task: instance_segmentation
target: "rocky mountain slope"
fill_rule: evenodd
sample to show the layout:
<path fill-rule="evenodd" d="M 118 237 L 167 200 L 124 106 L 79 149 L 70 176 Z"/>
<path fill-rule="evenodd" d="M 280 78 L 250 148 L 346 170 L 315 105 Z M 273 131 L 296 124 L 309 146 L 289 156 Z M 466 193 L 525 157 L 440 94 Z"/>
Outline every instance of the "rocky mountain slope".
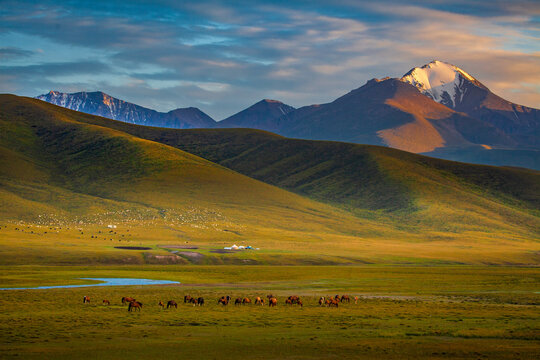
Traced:
<path fill-rule="evenodd" d="M 163 113 L 121 100 L 115 98 L 102 92 L 91 92 L 63 93 L 55 91 L 51 91 L 48 93 L 35 98 L 57 105 L 85 113 L 106 117 L 112 119 L 140 125 L 174 128 L 188 128 L 211 127 L 215 124 L 215 121 L 202 111 L 193 107 L 176 109 L 167 113 Z"/>

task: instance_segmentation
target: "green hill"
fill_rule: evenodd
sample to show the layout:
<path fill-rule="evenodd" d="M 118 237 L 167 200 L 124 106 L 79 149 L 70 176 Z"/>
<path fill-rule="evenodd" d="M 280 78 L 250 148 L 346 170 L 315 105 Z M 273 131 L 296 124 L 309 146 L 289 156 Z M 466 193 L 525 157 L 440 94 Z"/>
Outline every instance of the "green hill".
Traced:
<path fill-rule="evenodd" d="M 523 230 L 536 237 L 539 226 L 540 192 L 540 173 L 532 170 L 467 164 L 437 159 L 384 147 L 335 142 L 291 139 L 263 131 L 247 129 L 199 129 L 179 130 L 136 126 L 101 118 L 91 117 L 88 121 L 124 131 L 139 137 L 169 145 L 200 156 L 246 175 L 314 199 L 341 207 L 362 217 L 397 222 L 399 227 L 408 225 L 410 231 L 421 231 L 427 228 L 445 231 L 460 232 L 468 230 L 502 230 L 519 233 Z"/>
<path fill-rule="evenodd" d="M 286 263 L 413 262 L 424 261 L 537 263 L 539 222 L 538 214 L 539 174 L 533 171 L 464 164 L 434 159 L 387 148 L 342 143 L 288 139 L 266 132 L 242 129 L 180 130 L 144 127 L 79 113 L 37 100 L 7 95 L 0 95 L 0 220 L 38 224 L 63 223 L 87 227 L 86 233 L 66 233 L 65 244 L 78 243 L 79 248 L 58 248 L 52 237 L 47 248 L 58 262 L 63 251 L 74 256 L 79 251 L 94 259 L 97 251 L 110 262 L 110 239 L 90 240 L 86 234 L 97 234 L 100 226 L 114 220 L 139 226 L 131 232 L 141 244 L 149 244 L 159 254 L 171 254 L 158 249 L 158 244 L 177 244 L 180 240 L 198 243 L 204 263 L 229 262 Z M 235 255 L 216 255 L 210 250 L 234 242 L 254 244 L 266 248 L 259 253 Z M 18 241 L 30 235 L 14 235 L 0 238 L 8 242 L 0 251 L 0 255 L 19 254 Z M 35 250 L 30 244 L 43 244 L 37 237 L 24 248 Z M 154 253 L 142 253 L 146 262 Z"/>

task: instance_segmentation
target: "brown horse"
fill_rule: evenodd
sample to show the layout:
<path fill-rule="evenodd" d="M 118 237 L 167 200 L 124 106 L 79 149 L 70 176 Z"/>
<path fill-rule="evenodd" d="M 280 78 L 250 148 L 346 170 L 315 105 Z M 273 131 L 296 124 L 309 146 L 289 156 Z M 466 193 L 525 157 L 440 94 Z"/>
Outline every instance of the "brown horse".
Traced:
<path fill-rule="evenodd" d="M 288 297 L 285 301 L 285 304 L 288 305 L 292 305 L 293 304 L 291 299 L 289 298 Z"/>
<path fill-rule="evenodd" d="M 296 304 L 300 299 L 299 296 L 295 295 L 291 296 L 289 296 L 288 299 L 292 301 L 291 302 L 292 304 Z"/>
<path fill-rule="evenodd" d="M 341 298 L 340 302 L 342 302 L 342 303 L 346 301 L 348 303 L 350 303 L 350 299 L 349 295 L 343 295 Z"/>
<path fill-rule="evenodd" d="M 299 299 L 298 298 L 297 305 L 298 305 L 302 307 L 303 307 L 303 302 Z"/>
<path fill-rule="evenodd" d="M 359 299 L 359 297 L 357 296 L 354 297 L 355 303 L 356 304 L 357 304 Z"/>
<path fill-rule="evenodd" d="M 333 306 L 337 308 L 339 305 L 339 304 L 338 300 L 334 299 L 331 299 L 330 302 L 329 307 L 332 307 Z"/>
<path fill-rule="evenodd" d="M 203 297 L 199 297 L 197 300 L 198 305 L 200 306 L 204 305 L 204 299 Z"/>
<path fill-rule="evenodd" d="M 136 301 L 137 300 L 131 297 L 122 297 L 122 304 L 129 303 Z"/>
<path fill-rule="evenodd" d="M 110 301 L 106 299 L 104 299 L 102 303 L 104 304 L 102 305 L 110 305 Z"/>
<path fill-rule="evenodd" d="M 129 312 L 133 311 L 133 309 L 141 311 L 142 305 L 144 305 L 140 302 L 136 301 L 133 301 L 129 303 L 128 310 Z"/>
<path fill-rule="evenodd" d="M 325 299 L 326 301 L 325 297 L 320 297 L 319 301 L 319 305 L 322 306 L 325 304 Z"/>
<path fill-rule="evenodd" d="M 264 305 L 264 299 L 263 299 L 260 297 L 256 297 L 255 302 L 256 306 L 257 304 Z"/>
<path fill-rule="evenodd" d="M 225 306 L 228 305 L 228 301 L 227 297 L 223 296 L 219 299 L 218 300 L 218 304 L 221 304 Z"/>
<path fill-rule="evenodd" d="M 235 301 L 235 305 L 239 305 L 242 304 L 242 299 L 241 298 L 237 298 Z"/>
<path fill-rule="evenodd" d="M 198 299 L 197 299 L 193 297 L 189 300 L 189 303 L 193 304 L 193 306 L 199 305 L 198 304 Z"/>
<path fill-rule="evenodd" d="M 274 297 L 273 297 L 269 299 L 269 307 L 273 307 L 277 306 L 277 299 Z"/>
<path fill-rule="evenodd" d="M 171 300 L 167 302 L 167 309 L 169 309 L 171 307 L 177 308 L 177 303 L 173 300 Z"/>
<path fill-rule="evenodd" d="M 185 297 L 184 295 L 184 303 L 189 303 L 191 301 L 192 297 L 190 295 L 186 295 Z"/>
<path fill-rule="evenodd" d="M 84 296 L 83 299 L 83 303 L 90 303 L 90 298 L 88 296 Z"/>
<path fill-rule="evenodd" d="M 158 306 L 160 306 L 163 310 L 165 307 L 165 306 L 163 302 L 161 301 L 159 301 Z"/>
<path fill-rule="evenodd" d="M 246 297 L 246 298 L 243 299 L 242 302 L 243 305 L 247 304 L 251 304 L 251 299 L 250 299 Z"/>

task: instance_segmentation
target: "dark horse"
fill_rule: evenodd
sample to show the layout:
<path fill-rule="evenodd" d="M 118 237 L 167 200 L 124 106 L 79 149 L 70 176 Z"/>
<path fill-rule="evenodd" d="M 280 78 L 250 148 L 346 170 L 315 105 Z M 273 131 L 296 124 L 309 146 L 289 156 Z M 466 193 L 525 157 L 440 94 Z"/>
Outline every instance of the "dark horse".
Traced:
<path fill-rule="evenodd" d="M 135 301 L 133 301 L 129 303 L 128 310 L 130 312 L 134 310 L 132 309 L 138 310 L 140 311 L 142 307 L 143 304 L 141 302 Z"/>
<path fill-rule="evenodd" d="M 110 301 L 106 299 L 104 299 L 102 303 L 104 304 L 102 305 L 110 305 Z"/>
<path fill-rule="evenodd" d="M 88 296 L 84 296 L 83 299 L 83 303 L 90 303 L 90 298 Z"/>
<path fill-rule="evenodd" d="M 199 306 L 205 305 L 204 304 L 204 299 L 203 297 L 199 297 L 197 300 Z"/>
<path fill-rule="evenodd" d="M 226 305 L 228 305 L 228 301 L 229 302 L 227 298 L 228 297 L 223 296 L 219 299 L 218 300 L 218 304 L 221 304 L 225 306 Z"/>
<path fill-rule="evenodd" d="M 177 303 L 173 300 L 171 300 L 167 302 L 167 308 L 168 310 L 170 306 L 171 307 L 177 308 Z"/>

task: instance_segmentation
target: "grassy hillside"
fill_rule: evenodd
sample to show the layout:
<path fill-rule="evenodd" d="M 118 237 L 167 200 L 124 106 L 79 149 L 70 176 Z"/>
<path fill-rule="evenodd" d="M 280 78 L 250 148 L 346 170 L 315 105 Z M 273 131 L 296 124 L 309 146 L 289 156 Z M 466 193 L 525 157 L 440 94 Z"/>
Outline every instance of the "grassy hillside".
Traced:
<path fill-rule="evenodd" d="M 407 225 L 412 232 L 432 229 L 448 232 L 463 232 L 469 230 L 505 231 L 509 233 L 519 233 L 523 230 L 534 238 L 538 238 L 540 199 L 540 173 L 531 170 L 466 164 L 432 158 L 383 147 L 334 142 L 291 139 L 266 132 L 246 129 L 200 129 L 180 130 L 143 127 L 93 117 L 88 121 L 121 130 L 140 137 L 170 145 L 218 163 L 251 177 L 348 210 L 363 217 L 375 218 L 379 221 L 393 221 L 395 226 Z"/>
<path fill-rule="evenodd" d="M 153 217 L 159 217 L 170 210 L 180 210 L 195 206 L 208 208 L 243 221 L 261 224 L 275 224 L 272 214 L 279 214 L 286 218 L 303 217 L 304 223 L 319 222 L 335 216 L 347 216 L 346 213 L 244 176 L 214 163 L 172 147 L 139 138 L 120 131 L 87 123 L 81 120 L 77 112 L 57 112 L 58 107 L 38 101 L 12 96 L 1 96 L 0 124 L 2 128 L 0 158 L 2 163 L 0 173 L 5 202 L 1 216 L 7 217 L 15 212 L 22 214 L 35 214 L 42 209 L 50 209 L 66 215 L 89 215 L 94 213 L 119 209 L 132 209 L 151 213 Z"/>
<path fill-rule="evenodd" d="M 538 239 L 538 173 L 514 169 L 474 166 L 438 160 L 386 148 L 341 143 L 294 140 L 259 131 L 231 129 L 217 130 L 173 130 L 137 126 L 79 113 L 32 99 L 3 95 L 0 99 L 0 223 L 0 259 L 3 264 L 31 263 L 64 264 L 98 263 L 297 264 L 406 263 L 537 263 L 540 246 Z M 215 251 L 234 243 L 262 248 L 256 252 L 222 253 Z M 148 248 L 138 251 L 115 248 L 126 243 Z M 113 234 L 103 226 L 112 222 L 123 225 Z M 196 250 L 179 251 L 178 245 L 196 245 Z"/>

